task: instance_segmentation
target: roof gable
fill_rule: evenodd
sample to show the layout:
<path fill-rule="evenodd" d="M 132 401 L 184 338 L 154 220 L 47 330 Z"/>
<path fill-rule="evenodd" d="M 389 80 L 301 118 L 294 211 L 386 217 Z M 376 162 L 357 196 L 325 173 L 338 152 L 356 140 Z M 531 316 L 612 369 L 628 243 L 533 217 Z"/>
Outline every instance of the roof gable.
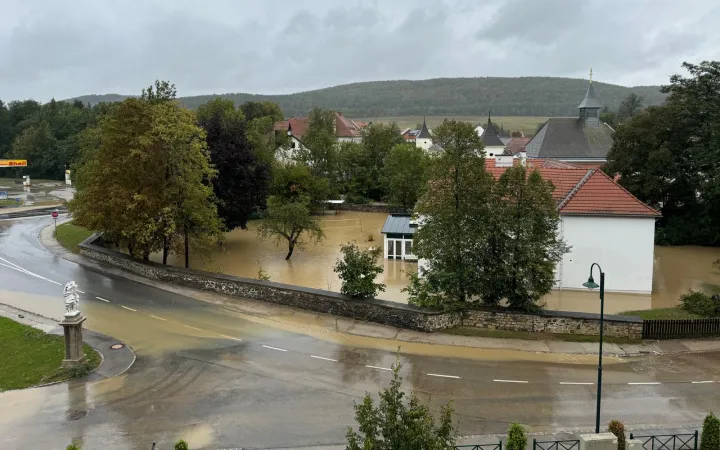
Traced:
<path fill-rule="evenodd" d="M 538 133 L 531 140 L 526 146 L 529 156 L 542 158 L 589 159 L 598 159 L 605 160 L 613 143 L 613 130 L 604 124 L 597 128 L 587 127 L 581 118 L 550 118 Z"/>

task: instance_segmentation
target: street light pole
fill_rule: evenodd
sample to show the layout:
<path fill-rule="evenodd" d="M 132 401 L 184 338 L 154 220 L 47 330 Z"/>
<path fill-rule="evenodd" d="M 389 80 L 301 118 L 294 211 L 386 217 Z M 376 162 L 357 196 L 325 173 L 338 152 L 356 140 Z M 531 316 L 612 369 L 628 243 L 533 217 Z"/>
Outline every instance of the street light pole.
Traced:
<path fill-rule="evenodd" d="M 600 432 L 601 393 L 602 391 L 602 363 L 603 347 L 604 325 L 604 293 L 605 275 L 598 263 L 593 263 L 590 268 L 590 275 L 587 282 L 582 285 L 591 289 L 600 288 L 600 299 L 601 303 L 600 308 L 599 358 L 598 363 L 598 377 L 597 386 L 596 409 L 596 419 L 595 434 Z M 595 265 L 600 272 L 600 284 L 595 283 L 591 273 Z"/>

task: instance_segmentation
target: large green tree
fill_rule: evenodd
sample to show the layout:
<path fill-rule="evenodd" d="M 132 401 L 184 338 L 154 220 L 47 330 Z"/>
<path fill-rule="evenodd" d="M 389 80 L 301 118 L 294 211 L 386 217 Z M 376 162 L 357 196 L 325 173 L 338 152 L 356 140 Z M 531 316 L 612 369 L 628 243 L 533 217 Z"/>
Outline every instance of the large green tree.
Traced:
<path fill-rule="evenodd" d="M 630 93 L 622 102 L 618 108 L 617 119 L 620 123 L 622 123 L 630 119 L 638 114 L 642 110 L 644 101 L 643 97 L 638 95 L 634 93 Z"/>
<path fill-rule="evenodd" d="M 355 418 L 358 425 L 358 432 L 349 427 L 347 431 L 348 450 L 453 450 L 455 446 L 455 427 L 452 420 L 453 409 L 451 403 L 442 407 L 440 416 L 437 421 L 428 407 L 422 404 L 415 394 L 406 395 L 402 388 L 401 365 L 398 360 L 392 367 L 393 377 L 389 386 L 380 392 L 377 406 L 370 393 L 366 394 L 361 403 L 355 405 Z"/>
<path fill-rule="evenodd" d="M 381 179 L 386 190 L 388 198 L 391 204 L 398 205 L 407 211 L 411 210 L 425 190 L 427 179 L 428 156 L 424 150 L 413 144 L 399 144 L 394 146 L 386 157 L 381 174 Z"/>
<path fill-rule="evenodd" d="M 359 143 L 349 142 L 344 142 L 339 144 L 338 161 L 338 170 L 337 174 L 341 192 L 349 203 L 366 203 L 371 197 L 371 190 L 376 189 L 373 184 L 375 169 L 370 163 L 365 146 Z"/>
<path fill-rule="evenodd" d="M 280 164 L 275 167 L 271 190 L 273 195 L 286 202 L 293 202 L 298 201 L 307 202 L 310 207 L 319 207 L 323 202 L 329 198 L 330 188 L 329 180 L 323 177 L 314 175 L 311 168 L 305 164 L 289 162 Z"/>
<path fill-rule="evenodd" d="M 76 194 L 69 206 L 77 224 L 105 233 L 107 239 L 127 246 L 133 257 L 147 259 L 151 252 L 164 250 L 164 260 L 170 250 L 180 248 L 185 252 L 186 267 L 189 263 L 190 243 L 194 240 L 203 240 L 209 237 L 219 238 L 220 227 L 211 187 L 208 183 L 216 173 L 211 167 L 202 129 L 195 124 L 194 114 L 173 102 L 133 98 L 123 101 L 105 114 L 98 125 L 87 130 L 82 137 L 83 151 L 76 178 Z"/>
<path fill-rule="evenodd" d="M 505 299 L 509 308 L 532 311 L 538 308 L 538 300 L 551 291 L 555 277 L 555 267 L 568 249 L 557 232 L 560 219 L 555 200 L 551 197 L 554 187 L 551 182 L 543 180 L 539 172 L 535 170 L 528 171 L 524 166 L 515 166 L 505 170 L 493 187 L 490 218 L 493 232 L 488 239 L 486 249 L 482 254 L 485 275 L 481 281 L 480 296 L 485 304 L 496 304 Z"/>
<path fill-rule="evenodd" d="M 388 124 L 374 123 L 364 128 L 362 132 L 362 145 L 364 146 L 367 157 L 367 163 L 371 170 L 371 177 L 368 189 L 370 198 L 377 200 L 381 200 L 386 193 L 381 182 L 381 174 L 387 157 L 394 146 L 405 142 L 395 122 Z"/>
<path fill-rule="evenodd" d="M 620 175 L 620 183 L 641 200 L 661 210 L 662 216 L 656 227 L 656 242 L 662 244 L 683 244 L 720 245 L 720 164 L 716 163 L 720 160 L 720 62 L 712 61 L 696 64 L 684 63 L 684 67 L 691 76 L 674 75 L 663 91 L 669 94 L 665 105 L 647 109 L 623 124 L 615 134 L 613 146 L 608 156 L 607 173 Z"/>
<path fill-rule="evenodd" d="M 218 213 L 229 230 L 239 227 L 245 229 L 247 222 L 254 210 L 264 208 L 271 179 L 271 172 L 269 162 L 257 154 L 263 150 L 254 148 L 247 135 L 248 123 L 242 112 L 236 109 L 231 101 L 217 98 L 198 108 L 197 113 L 198 124 L 206 131 L 206 138 L 211 160 L 217 171 L 217 176 L 213 181 L 213 187 L 218 203 Z"/>
<path fill-rule="evenodd" d="M 335 132 L 335 112 L 318 108 L 313 108 L 308 118 L 308 127 L 303 138 L 303 148 L 296 152 L 296 159 L 300 162 L 307 164 L 312 170 L 314 175 L 321 176 L 331 179 L 335 173 L 337 165 L 337 140 Z"/>
<path fill-rule="evenodd" d="M 445 149 L 438 157 L 432 159 L 429 174 L 428 191 L 415 208 L 422 224 L 414 237 L 414 254 L 427 261 L 427 266 L 422 272 L 423 286 L 436 292 L 442 292 L 449 302 L 464 301 L 470 297 L 479 294 L 483 273 L 479 257 L 485 249 L 489 234 L 495 231 L 489 225 L 490 211 L 489 207 L 493 181 L 492 177 L 485 169 L 483 143 L 470 123 L 446 120 L 434 130 L 434 140 Z M 411 302 L 424 304 L 424 306 L 439 306 L 422 301 L 425 296 L 415 294 L 410 297 Z M 433 304 L 441 297 L 432 297 Z"/>
<path fill-rule="evenodd" d="M 27 172 L 33 175 L 43 176 L 48 175 L 52 176 L 57 174 L 63 168 L 62 161 L 62 156 L 59 149 L 57 140 L 54 136 L 48 121 L 43 121 L 38 124 L 25 129 L 13 142 L 12 149 L 10 153 L 11 157 L 17 159 L 26 159 L 31 170 Z"/>

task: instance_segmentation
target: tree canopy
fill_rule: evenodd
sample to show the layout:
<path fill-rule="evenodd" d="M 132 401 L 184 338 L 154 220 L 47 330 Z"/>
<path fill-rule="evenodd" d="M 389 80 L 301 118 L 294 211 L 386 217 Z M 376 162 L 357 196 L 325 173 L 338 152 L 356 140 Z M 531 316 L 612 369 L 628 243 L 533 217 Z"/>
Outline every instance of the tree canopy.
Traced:
<path fill-rule="evenodd" d="M 685 244 L 720 245 L 720 134 L 720 62 L 712 61 L 696 64 L 684 63 L 689 76 L 674 75 L 663 91 L 669 94 L 665 105 L 648 108 L 619 127 L 616 132 L 613 146 L 608 156 L 607 173 L 620 176 L 619 182 L 641 200 L 661 210 L 662 216 L 656 226 L 656 242 L 662 244 L 681 245 Z"/>

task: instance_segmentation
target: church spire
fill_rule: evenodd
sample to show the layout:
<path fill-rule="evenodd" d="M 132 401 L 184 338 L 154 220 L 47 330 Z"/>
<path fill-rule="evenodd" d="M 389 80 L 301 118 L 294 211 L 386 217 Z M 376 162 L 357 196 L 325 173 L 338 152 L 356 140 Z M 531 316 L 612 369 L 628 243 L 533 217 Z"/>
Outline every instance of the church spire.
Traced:
<path fill-rule="evenodd" d="M 416 138 L 417 139 L 432 139 L 432 138 L 431 134 L 430 134 L 426 124 L 425 115 L 423 118 L 423 123 L 420 132 Z"/>

